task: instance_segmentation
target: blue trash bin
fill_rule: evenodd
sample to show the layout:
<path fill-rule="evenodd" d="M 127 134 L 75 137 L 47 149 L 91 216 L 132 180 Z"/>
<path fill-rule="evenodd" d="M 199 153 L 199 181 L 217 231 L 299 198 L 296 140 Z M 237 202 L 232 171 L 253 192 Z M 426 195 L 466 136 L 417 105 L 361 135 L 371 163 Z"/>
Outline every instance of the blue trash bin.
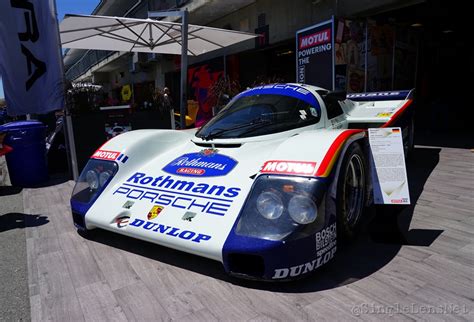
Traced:
<path fill-rule="evenodd" d="M 46 150 L 46 132 L 47 128 L 43 123 L 34 120 L 26 121 L 12 122 L 0 126 L 0 132 L 7 132 L 4 142 L 14 149 L 6 155 L 6 159 L 11 182 L 13 186 L 24 187 L 31 187 L 39 184 L 44 183 L 48 180 L 48 174 Z"/>

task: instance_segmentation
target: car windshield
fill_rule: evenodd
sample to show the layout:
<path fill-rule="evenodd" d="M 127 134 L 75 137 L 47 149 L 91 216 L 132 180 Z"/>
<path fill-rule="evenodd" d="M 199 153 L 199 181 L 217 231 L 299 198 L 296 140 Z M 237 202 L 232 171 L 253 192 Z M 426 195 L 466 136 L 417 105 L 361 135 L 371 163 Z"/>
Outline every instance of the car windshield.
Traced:
<path fill-rule="evenodd" d="M 257 136 L 276 133 L 314 124 L 320 121 L 320 117 L 318 109 L 307 102 L 291 96 L 268 94 L 245 96 L 231 102 L 217 115 L 212 119 L 197 132 L 195 136 L 208 140 L 215 138 L 237 138 Z"/>

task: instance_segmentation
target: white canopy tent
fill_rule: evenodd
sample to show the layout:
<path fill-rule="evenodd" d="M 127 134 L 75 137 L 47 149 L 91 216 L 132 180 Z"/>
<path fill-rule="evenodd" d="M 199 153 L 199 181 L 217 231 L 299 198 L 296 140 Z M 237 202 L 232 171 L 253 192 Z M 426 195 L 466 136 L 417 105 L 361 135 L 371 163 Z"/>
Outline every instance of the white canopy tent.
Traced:
<path fill-rule="evenodd" d="M 187 55 L 197 56 L 257 37 L 258 35 L 236 31 L 196 25 L 188 25 L 188 11 L 149 12 L 149 19 L 139 19 L 118 17 L 83 15 L 66 15 L 59 27 L 62 46 L 64 48 L 105 50 L 115 51 L 155 53 L 181 55 L 181 78 L 180 103 L 181 127 L 185 128 L 185 120 L 187 97 L 186 93 L 187 85 Z M 156 20 L 150 18 L 168 17 L 170 16 L 182 17 L 180 23 Z M 71 157 L 75 159 L 75 148 L 71 141 Z M 70 138 L 74 138 L 71 127 L 68 132 Z M 75 180 L 77 171 L 73 169 Z"/>

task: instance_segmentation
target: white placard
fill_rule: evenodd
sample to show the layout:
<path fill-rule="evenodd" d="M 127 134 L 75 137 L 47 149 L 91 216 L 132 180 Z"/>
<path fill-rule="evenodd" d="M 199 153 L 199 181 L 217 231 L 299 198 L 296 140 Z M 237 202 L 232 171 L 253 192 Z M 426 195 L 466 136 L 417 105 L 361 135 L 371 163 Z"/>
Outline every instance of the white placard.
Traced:
<path fill-rule="evenodd" d="M 372 163 L 372 178 L 374 190 L 374 200 L 375 204 L 395 204 L 410 205 L 410 200 L 407 176 L 402 138 L 402 133 L 400 128 L 369 128 L 369 140 L 371 149 Z"/>

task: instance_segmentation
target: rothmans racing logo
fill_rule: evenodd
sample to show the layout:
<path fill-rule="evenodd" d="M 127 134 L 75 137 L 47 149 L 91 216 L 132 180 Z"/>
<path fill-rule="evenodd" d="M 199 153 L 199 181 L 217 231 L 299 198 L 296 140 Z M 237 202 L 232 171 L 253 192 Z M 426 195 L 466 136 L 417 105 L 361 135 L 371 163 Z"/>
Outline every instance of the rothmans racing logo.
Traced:
<path fill-rule="evenodd" d="M 228 174 L 236 165 L 237 161 L 227 156 L 221 154 L 217 154 L 217 150 L 211 149 L 207 149 L 197 153 L 191 153 L 185 154 L 177 158 L 164 167 L 163 171 L 174 175 L 198 177 L 202 177 L 223 176 Z"/>
<path fill-rule="evenodd" d="M 209 184 L 177 179 L 170 176 L 162 176 L 154 177 L 140 172 L 136 172 L 116 189 L 113 193 L 114 196 L 124 196 L 128 199 L 143 201 L 147 201 L 154 205 L 169 206 L 183 210 L 221 216 L 224 216 L 241 190 L 240 188 L 221 185 L 209 185 Z"/>

